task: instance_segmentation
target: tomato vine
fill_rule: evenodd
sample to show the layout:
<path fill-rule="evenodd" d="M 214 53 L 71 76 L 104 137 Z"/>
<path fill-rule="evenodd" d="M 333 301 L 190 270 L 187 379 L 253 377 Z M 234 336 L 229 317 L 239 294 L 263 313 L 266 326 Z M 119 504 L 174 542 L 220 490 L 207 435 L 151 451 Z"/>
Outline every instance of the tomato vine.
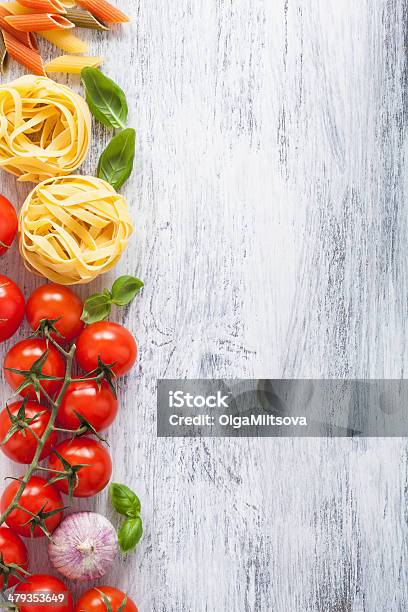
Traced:
<path fill-rule="evenodd" d="M 27 510 L 19 506 L 19 502 L 30 479 L 37 470 L 55 474 L 56 470 L 40 466 L 42 452 L 52 432 L 61 433 L 70 433 L 73 437 L 89 432 L 100 437 L 92 426 L 80 415 L 80 427 L 74 430 L 57 427 L 55 424 L 59 408 L 69 385 L 74 382 L 89 381 L 99 381 L 108 376 L 109 367 L 102 363 L 97 369 L 82 378 L 72 378 L 72 371 L 76 350 L 76 345 L 72 344 L 69 350 L 65 350 L 51 335 L 56 332 L 52 321 L 42 321 L 37 334 L 42 336 L 58 350 L 65 360 L 65 374 L 62 380 L 62 386 L 55 399 L 47 392 L 41 382 L 43 380 L 50 380 L 51 377 L 42 374 L 41 367 L 46 358 L 47 352 L 31 367 L 30 371 L 26 372 L 14 370 L 24 375 L 24 382 L 21 387 L 25 384 L 33 384 L 38 398 L 43 397 L 50 406 L 50 418 L 42 436 L 39 437 L 35 454 L 23 477 L 19 479 L 20 485 L 12 501 L 0 516 L 0 526 L 4 524 L 11 513 L 16 509 L 22 509 L 28 514 Z M 58 475 L 62 477 L 65 475 L 68 479 L 76 473 L 74 468 L 67 467 L 62 471 L 58 471 Z M 46 527 L 40 516 L 32 516 L 31 520 L 37 521 L 46 533 Z M 112 380 L 110 376 L 109 381 L 112 386 Z"/>

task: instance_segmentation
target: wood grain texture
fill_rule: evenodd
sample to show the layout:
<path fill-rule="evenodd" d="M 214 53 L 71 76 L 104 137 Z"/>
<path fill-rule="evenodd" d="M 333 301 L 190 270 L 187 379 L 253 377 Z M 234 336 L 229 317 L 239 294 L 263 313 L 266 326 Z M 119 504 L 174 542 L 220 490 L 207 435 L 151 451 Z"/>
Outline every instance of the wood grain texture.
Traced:
<path fill-rule="evenodd" d="M 114 479 L 131 485 L 141 496 L 146 534 L 135 556 L 122 560 L 104 581 L 127 589 L 144 612 L 401 612 L 408 608 L 407 489 L 407 447 L 404 439 L 345 440 L 265 439 L 157 440 L 155 434 L 155 386 L 158 377 L 405 377 L 408 354 L 407 317 L 407 245 L 406 44 L 407 8 L 405 0 L 268 0 L 181 0 L 177 2 L 122 0 L 121 7 L 133 16 L 132 26 L 90 35 L 93 55 L 106 55 L 105 71 L 122 85 L 130 99 L 130 122 L 138 131 L 136 172 L 124 191 L 131 202 L 137 233 L 117 272 L 135 273 L 147 282 L 142 297 L 120 318 L 137 336 L 141 350 L 138 368 L 120 384 L 121 413 L 109 436 L 115 463 Z M 25 272 L 15 252 L 0 261 L 1 270 L 16 279 L 27 292 L 40 283 Z M 82 170 L 92 172 L 109 133 L 97 126 L 92 151 Z M 2 190 L 20 203 L 27 187 L 2 174 Z M 105 493 L 94 502 L 82 502 L 80 507 L 107 510 Z M 36 567 L 45 570 L 46 558 L 31 547 Z M 83 295 L 108 283 L 113 274 L 80 291 Z M 1 458 L 2 474 L 10 474 L 12 465 Z M 0 389 L 3 403 L 8 393 L 4 383 Z"/>

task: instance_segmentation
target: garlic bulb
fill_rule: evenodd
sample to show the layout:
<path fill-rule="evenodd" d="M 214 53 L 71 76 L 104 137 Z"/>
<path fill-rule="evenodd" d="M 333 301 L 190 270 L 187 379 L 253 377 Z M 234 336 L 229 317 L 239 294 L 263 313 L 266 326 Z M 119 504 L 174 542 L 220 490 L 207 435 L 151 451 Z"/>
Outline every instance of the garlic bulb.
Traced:
<path fill-rule="evenodd" d="M 108 519 L 98 513 L 90 512 L 79 512 L 66 517 L 53 533 L 49 546 L 49 554 L 51 562 L 56 569 L 67 578 L 73 580 L 92 580 L 102 577 L 111 566 L 118 552 L 118 539 L 115 529 Z"/>

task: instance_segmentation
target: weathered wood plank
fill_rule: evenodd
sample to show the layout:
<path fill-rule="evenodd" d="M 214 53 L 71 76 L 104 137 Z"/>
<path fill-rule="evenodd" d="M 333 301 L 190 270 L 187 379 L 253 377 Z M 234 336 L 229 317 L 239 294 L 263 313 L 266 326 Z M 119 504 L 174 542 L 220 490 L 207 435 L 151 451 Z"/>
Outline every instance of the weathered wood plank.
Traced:
<path fill-rule="evenodd" d="M 131 123 L 138 131 L 137 169 L 125 192 L 132 203 L 137 233 L 117 272 L 137 273 L 147 282 L 143 295 L 122 318 L 140 341 L 141 353 L 138 369 L 120 385 L 121 413 L 109 436 L 115 464 L 114 478 L 135 487 L 143 502 L 146 533 L 137 555 L 121 561 L 106 581 L 128 589 L 143 610 L 160 612 L 289 611 L 395 612 L 407 609 L 406 444 L 404 440 L 155 440 L 155 382 L 158 377 L 230 376 L 289 377 L 404 377 L 407 360 L 406 161 L 406 70 L 405 59 L 406 3 L 402 0 L 317 0 L 311 4 L 296 0 L 266 0 L 153 2 L 124 0 L 120 4 L 134 16 L 133 25 L 91 37 L 94 52 L 108 57 L 104 69 L 128 91 Z M 1 261 L 1 269 L 28 291 L 39 282 L 25 273 L 15 252 Z M 108 134 L 98 127 L 93 148 L 83 171 L 92 172 Z M 27 188 L 2 175 L 2 191 L 20 203 Z M 94 502 L 81 502 L 81 507 L 107 509 L 105 493 Z M 10 462 L 0 459 L 1 473 L 10 474 Z M 35 566 L 44 571 L 46 556 L 36 556 Z M 92 291 L 110 280 L 105 278 L 93 284 Z M 4 403 L 8 390 L 1 385 L 0 396 Z"/>

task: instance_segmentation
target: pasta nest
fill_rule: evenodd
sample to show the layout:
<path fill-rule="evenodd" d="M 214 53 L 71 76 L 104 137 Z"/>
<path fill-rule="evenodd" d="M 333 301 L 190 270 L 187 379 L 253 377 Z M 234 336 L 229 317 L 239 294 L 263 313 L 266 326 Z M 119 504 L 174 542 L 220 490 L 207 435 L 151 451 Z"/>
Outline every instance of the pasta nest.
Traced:
<path fill-rule="evenodd" d="M 133 230 L 129 208 L 125 198 L 116 192 L 113 187 L 104 180 L 90 176 L 70 176 L 45 180 L 34 188 L 25 201 L 22 207 L 19 220 L 20 238 L 20 251 L 29 270 L 62 285 L 80 284 L 87 283 L 116 265 L 127 245 Z"/>
<path fill-rule="evenodd" d="M 27 75 L 0 87 L 0 167 L 19 177 L 20 181 L 38 182 L 51 177 L 71 174 L 83 161 L 89 149 L 91 126 L 91 118 L 88 106 L 84 99 L 69 88 L 45 77 Z"/>

